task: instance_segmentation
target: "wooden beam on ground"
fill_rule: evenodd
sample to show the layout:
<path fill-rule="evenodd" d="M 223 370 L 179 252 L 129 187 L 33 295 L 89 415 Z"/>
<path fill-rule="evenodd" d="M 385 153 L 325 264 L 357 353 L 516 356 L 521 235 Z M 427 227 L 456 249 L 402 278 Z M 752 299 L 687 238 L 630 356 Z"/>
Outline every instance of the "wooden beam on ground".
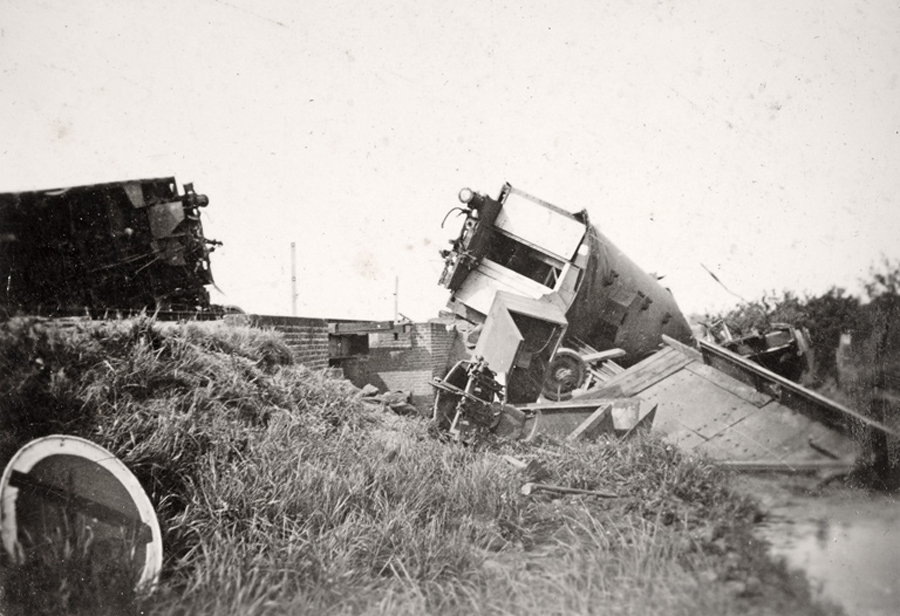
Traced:
<path fill-rule="evenodd" d="M 548 410 L 573 410 L 583 409 L 587 412 L 591 412 L 606 401 L 597 399 L 579 400 L 572 399 L 564 401 L 543 402 L 515 405 L 520 411 L 529 412 Z"/>
<path fill-rule="evenodd" d="M 607 350 L 584 354 L 580 356 L 583 361 L 588 364 L 595 362 L 619 358 L 625 356 L 626 352 L 621 349 L 616 348 Z"/>
<path fill-rule="evenodd" d="M 751 472 L 781 472 L 804 473 L 828 470 L 851 471 L 854 467 L 854 463 L 842 460 L 820 460 L 798 461 L 766 460 L 730 460 L 720 462 L 720 466 L 733 470 Z"/>
<path fill-rule="evenodd" d="M 622 441 L 630 438 L 639 432 L 645 432 L 650 430 L 655 418 L 658 405 L 654 405 L 648 413 L 638 420 L 636 424 L 622 436 Z"/>
<path fill-rule="evenodd" d="M 575 442 L 585 440 L 592 440 L 603 434 L 615 434 L 615 429 L 612 414 L 612 404 L 605 404 L 598 408 L 573 431 L 566 438 L 566 442 Z"/>
<path fill-rule="evenodd" d="M 607 380 L 598 387 L 590 389 L 585 392 L 574 397 L 573 401 L 577 400 L 581 401 L 593 398 L 628 397 L 637 395 L 642 391 L 680 370 L 695 360 L 693 357 L 686 356 L 678 350 L 670 347 L 666 347 L 656 353 Z"/>
<path fill-rule="evenodd" d="M 741 356 L 713 343 L 702 340 L 699 341 L 704 363 L 756 388 L 757 390 L 770 395 L 783 404 L 846 435 L 851 433 L 850 422 L 855 421 L 900 440 L 900 432 L 884 424 L 801 386 Z"/>

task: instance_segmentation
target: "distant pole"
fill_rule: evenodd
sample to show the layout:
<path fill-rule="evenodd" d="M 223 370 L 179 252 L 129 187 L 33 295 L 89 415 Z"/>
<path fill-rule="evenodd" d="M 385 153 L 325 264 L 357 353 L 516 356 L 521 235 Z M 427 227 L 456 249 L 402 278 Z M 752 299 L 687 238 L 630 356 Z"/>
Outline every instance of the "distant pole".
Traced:
<path fill-rule="evenodd" d="M 291 296 L 292 316 L 297 316 L 297 297 L 296 274 L 296 243 L 292 241 L 290 245 L 291 249 Z"/>
<path fill-rule="evenodd" d="M 396 323 L 399 319 L 399 276 L 395 276 L 394 304 L 394 320 Z"/>

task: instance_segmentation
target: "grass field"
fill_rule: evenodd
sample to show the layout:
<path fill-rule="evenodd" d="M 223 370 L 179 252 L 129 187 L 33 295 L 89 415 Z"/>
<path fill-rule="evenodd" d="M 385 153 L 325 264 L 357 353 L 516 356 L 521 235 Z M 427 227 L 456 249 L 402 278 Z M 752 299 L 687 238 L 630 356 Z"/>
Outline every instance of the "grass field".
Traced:
<path fill-rule="evenodd" d="M 144 318 L 115 322 L 61 324 L 29 318 L 0 322 L 0 462 L 4 463 L 28 440 L 55 432 L 83 436 L 113 451 L 138 477 L 155 506 L 163 532 L 165 563 L 156 592 L 132 592 L 127 570 L 111 571 L 90 557 L 91 544 L 68 546 L 17 565 L 6 555 L 0 568 L 0 614 L 39 614 L 401 614 L 635 614 L 826 614 L 833 609 L 812 604 L 806 583 L 766 557 L 766 548 L 750 532 L 761 514 L 753 502 L 731 491 L 729 476 L 706 460 L 688 457 L 650 435 L 631 441 L 581 444 L 497 442 L 474 448 L 446 442 L 426 420 L 396 416 L 365 405 L 353 387 L 293 364 L 288 350 L 273 332 L 214 324 L 168 325 Z M 522 495 L 518 489 L 528 479 L 502 459 L 503 453 L 545 464 L 553 483 L 614 493 L 617 497 Z"/>

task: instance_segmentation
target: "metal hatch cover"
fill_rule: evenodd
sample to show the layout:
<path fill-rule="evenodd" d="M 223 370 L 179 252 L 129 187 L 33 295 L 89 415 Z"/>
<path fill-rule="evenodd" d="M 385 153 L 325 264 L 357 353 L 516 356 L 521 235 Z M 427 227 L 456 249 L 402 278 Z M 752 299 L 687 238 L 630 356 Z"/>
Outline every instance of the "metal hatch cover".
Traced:
<path fill-rule="evenodd" d="M 0 480 L 0 535 L 4 549 L 12 561 L 21 563 L 37 550 L 54 549 L 52 537 L 83 542 L 92 549 L 91 555 L 108 558 L 112 563 L 124 560 L 140 568 L 137 587 L 154 586 L 162 565 L 163 554 L 160 527 L 151 502 L 135 477 L 122 462 L 107 450 L 85 439 L 63 435 L 52 435 L 32 441 L 20 449 L 9 462 Z"/>
<path fill-rule="evenodd" d="M 572 260 L 586 232 L 586 225 L 568 212 L 514 188 L 510 187 L 496 220 L 496 227 L 541 249 L 565 261 Z"/>
<path fill-rule="evenodd" d="M 550 324 L 556 330 L 555 343 L 559 341 L 568 323 L 561 308 L 550 302 L 528 298 L 499 290 L 495 295 L 489 313 L 475 349 L 474 354 L 485 359 L 493 371 L 500 373 L 508 373 L 516 363 L 516 357 L 523 343 L 529 342 L 514 320 L 513 314 L 523 315 Z M 552 355 L 556 344 L 551 344 L 554 348 L 548 349 Z"/>

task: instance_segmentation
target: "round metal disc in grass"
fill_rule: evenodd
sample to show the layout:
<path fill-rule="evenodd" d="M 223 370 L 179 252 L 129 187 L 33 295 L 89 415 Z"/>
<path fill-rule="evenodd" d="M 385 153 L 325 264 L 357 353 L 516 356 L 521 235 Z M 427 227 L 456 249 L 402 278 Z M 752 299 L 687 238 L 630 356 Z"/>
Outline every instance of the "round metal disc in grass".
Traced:
<path fill-rule="evenodd" d="M 162 565 L 162 542 L 158 520 L 149 499 L 137 480 L 124 464 L 107 450 L 87 440 L 72 436 L 52 435 L 35 440 L 22 447 L 9 462 L 0 480 L 0 536 L 4 548 L 13 563 L 56 567 L 63 572 L 83 567 L 91 576 L 131 575 L 137 588 L 153 587 Z"/>

